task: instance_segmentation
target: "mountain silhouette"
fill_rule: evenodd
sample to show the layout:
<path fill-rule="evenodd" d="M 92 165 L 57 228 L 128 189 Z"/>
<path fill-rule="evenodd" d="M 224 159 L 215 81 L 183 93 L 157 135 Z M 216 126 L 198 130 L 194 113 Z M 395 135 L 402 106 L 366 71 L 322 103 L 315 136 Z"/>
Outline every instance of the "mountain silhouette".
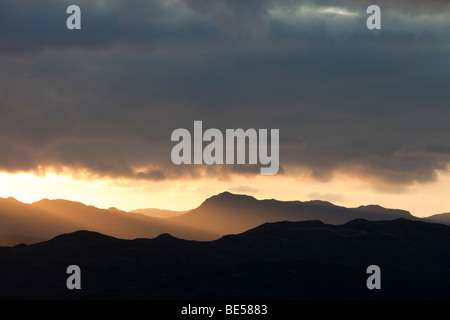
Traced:
<path fill-rule="evenodd" d="M 163 233 L 168 233 L 179 238 L 205 241 L 214 240 L 228 234 L 237 234 L 267 222 L 319 220 L 329 224 L 342 224 L 354 219 L 360 218 L 373 221 L 382 220 L 391 220 L 402 218 L 413 220 L 420 220 L 407 211 L 395 209 L 387 209 L 376 205 L 362 206 L 355 208 L 347 208 L 323 201 L 296 201 L 258 200 L 251 196 L 234 194 L 228 192 L 224 192 L 207 199 L 197 208 L 175 217 L 161 219 L 149 216 L 143 213 L 129 212 L 122 211 L 115 208 L 101 209 L 81 203 L 67 200 L 50 200 L 46 199 L 30 204 L 22 203 L 12 198 L 4 199 L 0 198 L 0 233 L 5 241 L 0 240 L 0 245 L 13 245 L 21 243 L 33 243 L 54 237 L 63 233 L 69 233 L 81 230 L 88 230 L 123 239 L 146 238 L 153 238 Z M 449 214 L 430 216 L 426 221 L 450 224 Z M 174 212 L 155 209 L 147 209 L 158 215 L 174 214 Z M 15 239 L 9 235 L 16 235 Z"/>
<path fill-rule="evenodd" d="M 152 238 L 167 232 L 181 238 L 202 240 L 217 238 L 221 236 L 193 226 L 182 226 L 173 221 L 169 222 L 164 219 L 153 218 L 141 214 L 125 212 L 115 209 L 109 210 L 101 209 L 76 202 L 65 200 L 50 200 L 46 199 L 30 204 L 22 203 L 12 198 L 4 199 L 0 198 L 0 235 L 16 235 L 49 239 L 63 233 L 68 233 L 80 230 L 91 230 L 119 238 L 130 239 L 141 237 Z"/>
<path fill-rule="evenodd" d="M 240 234 L 225 236 L 217 240 L 203 242 L 182 240 L 165 233 L 153 239 L 121 240 L 94 232 L 84 231 L 61 235 L 51 240 L 32 245 L 19 245 L 15 247 L 0 247 L 0 298 L 7 299 L 446 299 L 450 298 L 450 226 L 414 221 L 401 218 L 390 221 L 369 221 L 362 219 L 353 220 L 341 225 L 332 225 L 317 221 L 267 223 Z M 82 290 L 67 290 L 66 285 L 66 268 L 74 263 L 80 267 L 82 278 Z M 381 270 L 381 290 L 369 290 L 366 286 L 368 265 L 378 265 Z"/>
<path fill-rule="evenodd" d="M 408 212 L 403 210 L 389 209 L 374 205 L 355 208 L 348 208 L 337 206 L 325 201 L 306 201 L 308 202 L 294 201 L 258 200 L 253 197 L 245 195 L 238 195 L 227 192 L 206 199 L 199 207 L 181 216 L 169 220 L 188 226 L 201 226 L 215 233 L 228 234 L 239 233 L 267 222 L 286 221 L 294 221 L 317 220 L 332 224 L 341 224 L 356 218 L 361 218 L 369 220 L 391 220 L 399 218 L 417 219 Z"/>
<path fill-rule="evenodd" d="M 425 221 L 444 224 L 450 225 L 450 213 L 443 213 L 441 214 L 436 214 L 429 217 L 424 218 L 423 220 Z"/>

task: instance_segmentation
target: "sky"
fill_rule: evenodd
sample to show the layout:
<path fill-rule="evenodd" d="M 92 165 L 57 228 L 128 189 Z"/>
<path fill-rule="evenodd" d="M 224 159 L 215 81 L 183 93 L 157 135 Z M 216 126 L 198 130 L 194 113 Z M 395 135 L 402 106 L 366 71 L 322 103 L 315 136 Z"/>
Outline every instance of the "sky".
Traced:
<path fill-rule="evenodd" d="M 206 198 L 225 190 L 252 195 L 259 199 L 302 200 L 319 199 L 350 207 L 369 204 L 405 209 L 419 217 L 450 211 L 450 122 L 450 3 L 446 0 L 416 1 L 392 1 L 194 0 L 70 0 L 1 0 L 0 6 L 0 197 L 14 197 L 27 203 L 46 198 L 63 198 L 107 208 L 114 206 L 124 210 L 149 207 L 184 210 L 196 207 Z M 272 176 L 260 176 L 259 167 L 244 165 L 174 165 L 171 160 L 171 133 L 179 127 L 192 131 L 195 120 L 202 120 L 204 128 L 280 129 L 280 172 Z M 381 9 L 381 30 L 368 30 L 366 7 L 376 3 Z M 67 7 L 74 4 L 81 8 L 81 30 L 67 30 Z"/>

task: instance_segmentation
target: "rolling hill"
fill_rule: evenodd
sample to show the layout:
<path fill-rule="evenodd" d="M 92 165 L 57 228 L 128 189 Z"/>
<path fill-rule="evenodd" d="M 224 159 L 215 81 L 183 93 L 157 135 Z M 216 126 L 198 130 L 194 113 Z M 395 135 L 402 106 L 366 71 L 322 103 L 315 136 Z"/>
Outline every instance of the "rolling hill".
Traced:
<path fill-rule="evenodd" d="M 0 247 L 0 298 L 9 299 L 288 299 L 450 299 L 450 226 L 400 219 L 389 221 L 371 221 L 356 219 L 341 225 L 329 225 L 319 221 L 267 223 L 238 235 L 230 235 L 211 242 L 186 241 L 164 234 L 152 239 L 121 240 L 93 232 L 83 231 L 58 236 L 51 240 L 37 244 L 12 247 Z M 82 290 L 67 290 L 66 285 L 66 268 L 74 263 L 81 268 Z M 367 267 L 374 264 L 381 268 L 381 290 L 367 290 Z"/>

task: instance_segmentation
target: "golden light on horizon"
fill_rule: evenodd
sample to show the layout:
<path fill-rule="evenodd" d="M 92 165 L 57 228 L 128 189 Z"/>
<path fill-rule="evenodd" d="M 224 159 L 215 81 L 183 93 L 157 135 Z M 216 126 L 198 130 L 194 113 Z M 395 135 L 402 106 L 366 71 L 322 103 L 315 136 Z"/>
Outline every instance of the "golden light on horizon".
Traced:
<path fill-rule="evenodd" d="M 363 178 L 342 174 L 327 182 L 319 182 L 307 177 L 292 177 L 284 175 L 247 177 L 236 175 L 227 180 L 205 177 L 195 180 L 171 180 L 154 182 L 141 180 L 97 178 L 93 179 L 78 179 L 67 173 L 61 174 L 50 172 L 40 176 L 30 173 L 4 173 L 0 174 L 0 198 L 13 197 L 22 202 L 31 203 L 45 198 L 52 199 L 64 199 L 81 202 L 101 208 L 115 207 L 125 211 L 141 208 L 156 208 L 174 210 L 188 210 L 197 207 L 208 197 L 226 191 L 251 195 L 258 199 L 273 199 L 291 201 L 325 200 L 341 206 L 356 207 L 361 205 L 376 204 L 386 207 L 408 210 L 414 215 L 422 217 L 450 211 L 450 202 L 446 201 L 447 197 L 445 190 L 450 189 L 450 174 L 440 174 L 437 182 L 426 184 L 415 184 L 398 193 L 386 192 L 382 193 L 373 189 Z"/>

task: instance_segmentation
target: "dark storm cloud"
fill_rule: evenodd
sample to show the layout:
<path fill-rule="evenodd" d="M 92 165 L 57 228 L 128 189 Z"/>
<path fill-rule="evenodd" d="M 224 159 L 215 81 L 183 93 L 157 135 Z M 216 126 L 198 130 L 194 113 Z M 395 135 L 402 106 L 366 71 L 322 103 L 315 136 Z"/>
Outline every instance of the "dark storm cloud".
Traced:
<path fill-rule="evenodd" d="M 277 0 L 217 0 L 213 1 L 203 0 L 180 0 L 172 1 L 154 0 L 150 1 L 138 0 L 125 1 L 121 0 L 96 1 L 82 0 L 42 0 L 38 1 L 22 0 L 19 5 L 16 0 L 3 0 L 0 4 L 0 38 L 2 42 L 0 53 L 27 53 L 48 48 L 79 48 L 102 49 L 112 46 L 129 45 L 150 45 L 156 48 L 162 45 L 178 46 L 177 42 L 204 45 L 221 36 L 221 31 L 230 31 L 237 34 L 256 34 L 267 31 L 266 27 L 271 21 L 270 10 L 278 8 L 284 9 L 288 12 L 304 4 L 308 6 L 328 6 L 350 8 L 364 14 L 371 1 L 320 0 L 314 1 Z M 449 2 L 445 0 L 417 1 L 406 0 L 398 1 L 379 0 L 377 4 L 389 10 L 393 9 L 405 13 L 440 13 L 450 7 Z M 82 30 L 75 32 L 69 31 L 65 27 L 67 17 L 66 8 L 74 4 L 82 8 Z M 217 30 L 222 27 L 226 30 Z"/>
<path fill-rule="evenodd" d="M 15 1 L 5 0 L 0 5 L 0 36 L 3 44 L 0 50 L 5 53 L 28 53 L 49 48 L 79 48 L 102 49 L 107 47 L 128 44 L 136 45 L 149 38 L 156 42 L 163 41 L 168 37 L 174 40 L 182 40 L 183 30 L 179 29 L 179 24 L 184 20 L 183 15 L 179 13 L 176 6 L 170 6 L 167 1 L 119 1 L 115 0 L 101 1 L 78 0 L 72 1 L 49 0 L 35 1 L 23 1 L 19 4 Z M 69 16 L 66 12 L 68 5 L 78 5 L 81 9 L 82 17 L 81 21 L 82 30 L 74 32 L 66 28 L 66 20 Z"/>
<path fill-rule="evenodd" d="M 174 129 L 183 127 L 193 132 L 193 120 L 203 120 L 204 128 L 280 128 L 281 173 L 297 172 L 300 168 L 320 180 L 330 179 L 339 170 L 351 171 L 375 181 L 401 186 L 414 182 L 434 181 L 438 170 L 445 170 L 449 161 L 450 133 L 448 126 L 450 117 L 448 84 L 450 80 L 449 43 L 450 17 L 448 1 L 378 1 L 383 11 L 381 31 L 369 31 L 365 26 L 367 3 L 356 1 L 218 1 L 22 1 L 20 5 L 8 0 L 0 3 L 0 168 L 7 171 L 38 170 L 44 167 L 86 169 L 99 176 L 126 177 L 159 181 L 180 177 L 200 177 L 204 175 L 259 174 L 259 166 L 173 166 L 170 159 L 172 144 L 169 137 Z M 69 4 L 79 4 L 82 11 L 82 30 L 70 31 L 65 28 L 66 9 Z M 351 13 L 347 16 L 322 11 L 328 4 Z"/>

